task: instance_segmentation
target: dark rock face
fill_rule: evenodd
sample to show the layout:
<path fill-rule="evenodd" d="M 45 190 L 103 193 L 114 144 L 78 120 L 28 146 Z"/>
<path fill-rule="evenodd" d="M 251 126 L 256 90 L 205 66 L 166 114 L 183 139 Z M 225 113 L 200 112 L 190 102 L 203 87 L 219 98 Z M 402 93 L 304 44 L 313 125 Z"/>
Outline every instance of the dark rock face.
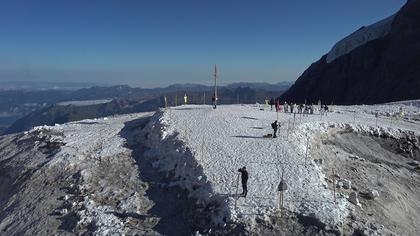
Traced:
<path fill-rule="evenodd" d="M 384 37 L 370 41 L 356 48 L 347 54 L 340 57 L 329 63 L 326 62 L 326 54 L 320 60 L 314 63 L 302 74 L 291 88 L 280 97 L 281 100 L 300 102 L 316 103 L 319 99 L 326 104 L 371 104 L 413 99 L 420 99 L 420 0 L 409 0 L 396 15 L 392 24 L 390 33 Z"/>

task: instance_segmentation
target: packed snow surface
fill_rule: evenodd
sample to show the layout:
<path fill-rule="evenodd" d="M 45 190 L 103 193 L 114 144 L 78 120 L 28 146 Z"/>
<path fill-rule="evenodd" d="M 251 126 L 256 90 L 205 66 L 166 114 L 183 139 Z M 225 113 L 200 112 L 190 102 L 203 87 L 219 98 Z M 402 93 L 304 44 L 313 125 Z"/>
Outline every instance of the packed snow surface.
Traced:
<path fill-rule="evenodd" d="M 366 27 L 363 27 L 336 43 L 333 47 L 328 54 L 326 59 L 327 63 L 329 63 L 342 56 L 350 52 L 354 49 L 370 41 L 386 36 L 389 32 L 395 15 L 389 17 Z"/>
<path fill-rule="evenodd" d="M 204 105 L 185 105 L 180 107 L 175 107 L 157 112 L 148 127 L 149 137 L 150 155 L 159 156 L 160 160 L 155 163 L 157 167 L 167 171 L 174 171 L 179 178 L 178 184 L 190 190 L 193 197 L 200 199 L 217 198 L 224 199 L 225 212 L 218 215 L 219 218 L 230 217 L 235 220 L 248 220 L 269 213 L 278 207 L 278 195 L 277 188 L 282 175 L 288 186 L 285 196 L 284 204 L 287 209 L 302 214 L 318 218 L 321 222 L 332 224 L 342 222 L 352 206 L 347 200 L 348 196 L 338 195 L 335 204 L 332 192 L 327 186 L 321 167 L 311 159 L 311 148 L 318 134 L 326 134 L 330 128 L 346 129 L 369 134 L 385 134 L 389 137 L 398 137 L 402 131 L 407 130 L 419 133 L 419 123 L 411 122 L 398 118 L 402 112 L 399 106 L 384 105 L 378 106 L 346 106 L 329 107 L 333 112 L 323 116 L 318 114 L 303 116 L 299 114 L 279 113 L 278 118 L 281 124 L 278 139 L 264 138 L 262 136 L 273 132 L 270 125 L 277 117 L 277 113 L 258 105 L 234 105 L 218 106 L 216 110 Z M 237 198 L 237 193 L 241 193 L 241 186 L 239 182 L 238 169 L 245 165 L 249 173 L 248 196 Z M 418 113 L 418 107 L 404 107 L 406 113 Z"/>

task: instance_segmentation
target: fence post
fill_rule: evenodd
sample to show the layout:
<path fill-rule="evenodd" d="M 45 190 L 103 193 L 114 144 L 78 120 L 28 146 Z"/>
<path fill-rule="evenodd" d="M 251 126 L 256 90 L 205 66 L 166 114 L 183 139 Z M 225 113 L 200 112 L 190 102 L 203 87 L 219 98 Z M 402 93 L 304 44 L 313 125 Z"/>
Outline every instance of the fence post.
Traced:
<path fill-rule="evenodd" d="M 334 196 L 334 204 L 336 204 L 336 190 L 335 175 L 335 170 L 333 167 L 333 188 L 334 192 L 333 190 Z"/>
<path fill-rule="evenodd" d="M 240 173 L 239 172 L 237 179 L 236 187 L 235 198 L 235 210 L 237 210 L 237 201 L 239 197 L 238 196 L 239 181 L 240 177 Z"/>
<path fill-rule="evenodd" d="M 305 168 L 307 164 L 308 153 L 309 145 L 309 135 L 307 138 L 306 150 L 305 157 Z"/>

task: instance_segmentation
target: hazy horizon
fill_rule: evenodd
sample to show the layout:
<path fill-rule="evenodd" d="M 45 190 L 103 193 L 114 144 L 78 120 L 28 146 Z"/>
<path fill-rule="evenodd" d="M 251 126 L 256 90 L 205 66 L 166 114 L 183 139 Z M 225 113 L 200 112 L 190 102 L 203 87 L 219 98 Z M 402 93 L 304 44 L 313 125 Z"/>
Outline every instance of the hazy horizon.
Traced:
<path fill-rule="evenodd" d="M 119 84 L 94 83 L 88 82 L 85 83 L 81 82 L 64 82 L 62 81 L 58 82 L 36 81 L 4 81 L 0 80 L 0 90 L 5 89 L 41 89 L 76 89 L 94 87 L 96 86 L 101 87 L 124 86 L 127 85 L 134 88 L 153 89 L 165 88 L 170 86 L 179 85 L 186 85 L 207 86 L 212 87 L 213 85 L 198 83 L 174 83 L 151 87 L 137 86 L 123 83 Z M 241 81 L 235 82 L 223 82 L 217 85 L 222 86 L 227 86 L 235 84 L 244 83 L 255 84 L 259 83 L 273 85 L 284 83 L 289 83 L 291 84 L 295 81 L 283 81 L 271 83 L 268 82 L 254 81 L 245 82 Z"/>
<path fill-rule="evenodd" d="M 363 26 L 369 25 L 394 13 L 406 2 L 402 0 L 394 1 L 361 1 L 341 2 L 330 0 L 320 2 L 306 1 L 289 1 L 285 2 L 275 1 L 213 1 L 209 2 L 199 1 L 128 1 L 123 3 L 119 1 L 74 1 L 68 2 L 50 1 L 27 1 L 18 0 L 0 2 L 0 52 L 0 81 L 22 81 L 58 83 L 63 82 L 83 82 L 106 85 L 125 84 L 135 87 L 149 88 L 188 83 L 211 85 L 214 64 L 218 65 L 221 85 L 237 82 L 262 82 L 275 83 L 283 81 L 295 81 L 307 67 L 329 51 L 337 41 Z"/>

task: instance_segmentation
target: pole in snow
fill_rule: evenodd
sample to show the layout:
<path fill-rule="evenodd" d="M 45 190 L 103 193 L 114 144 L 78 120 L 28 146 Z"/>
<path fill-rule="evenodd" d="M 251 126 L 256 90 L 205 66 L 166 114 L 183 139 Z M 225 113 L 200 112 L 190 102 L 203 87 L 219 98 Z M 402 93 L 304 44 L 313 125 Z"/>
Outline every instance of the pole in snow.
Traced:
<path fill-rule="evenodd" d="M 240 177 L 240 173 L 239 172 L 237 179 L 236 187 L 235 198 L 235 211 L 237 208 L 237 201 L 239 197 L 238 195 L 239 181 Z"/>
<path fill-rule="evenodd" d="M 204 139 L 204 135 L 202 138 L 201 153 L 201 161 L 205 160 L 204 159 L 204 143 L 205 145 Z"/>
<path fill-rule="evenodd" d="M 306 150 L 305 155 L 305 166 L 306 168 L 308 154 L 309 144 L 309 135 L 307 138 Z"/>
<path fill-rule="evenodd" d="M 286 182 L 283 177 L 284 172 L 282 172 L 281 179 L 281 180 L 278 186 L 277 190 L 279 193 L 279 204 L 280 216 L 284 203 L 284 190 L 285 192 L 288 188 Z"/>
<path fill-rule="evenodd" d="M 213 98 L 213 108 L 216 109 L 217 105 L 218 96 L 217 95 L 217 67 L 215 64 L 214 71 L 214 92 L 212 100 Z"/>
<path fill-rule="evenodd" d="M 333 190 L 334 198 L 334 203 L 336 203 L 336 188 L 335 173 L 335 169 L 333 169 L 333 186 L 334 192 Z"/>

